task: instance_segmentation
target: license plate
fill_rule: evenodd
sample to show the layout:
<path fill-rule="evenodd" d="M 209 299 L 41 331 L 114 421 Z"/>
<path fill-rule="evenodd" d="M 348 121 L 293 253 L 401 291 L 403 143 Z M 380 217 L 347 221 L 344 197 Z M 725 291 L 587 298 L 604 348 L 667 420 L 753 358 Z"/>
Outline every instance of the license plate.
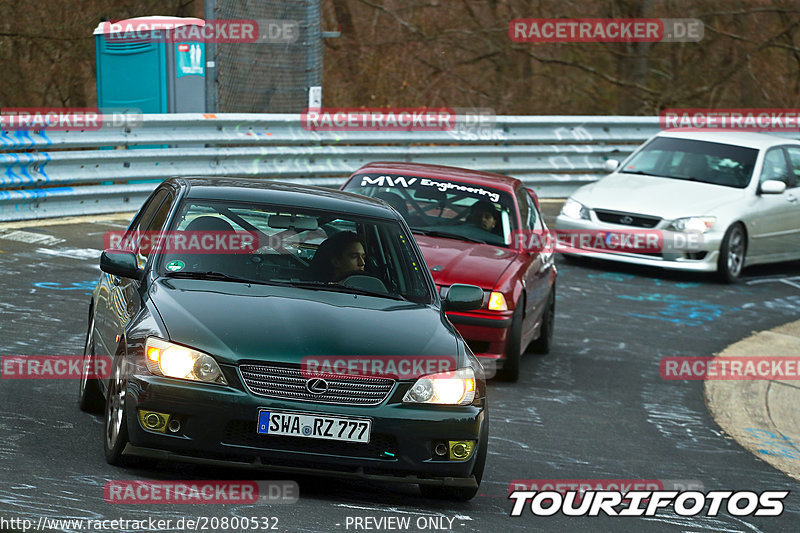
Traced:
<path fill-rule="evenodd" d="M 323 439 L 350 442 L 369 443 L 371 430 L 371 419 L 364 419 L 268 410 L 262 409 L 259 413 L 257 432 L 261 434 Z"/>

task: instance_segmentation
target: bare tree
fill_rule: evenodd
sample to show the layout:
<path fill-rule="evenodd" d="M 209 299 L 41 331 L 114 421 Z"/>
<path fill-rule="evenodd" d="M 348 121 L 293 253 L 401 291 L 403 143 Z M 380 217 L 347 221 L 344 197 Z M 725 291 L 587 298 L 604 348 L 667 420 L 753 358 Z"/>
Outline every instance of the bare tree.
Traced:
<path fill-rule="evenodd" d="M 542 0 L 322 0 L 324 29 L 341 29 L 342 38 L 325 40 L 325 104 L 329 106 L 432 106 L 493 108 L 498 114 L 652 114 L 671 107 L 792 107 L 800 97 L 800 5 L 795 0 Z M 4 0 L 0 5 L 0 106 L 93 106 L 96 102 L 94 45 L 92 31 L 102 17 L 117 19 L 155 14 L 198 17 L 202 12 L 202 0 Z M 508 38 L 508 23 L 515 18 L 699 18 L 705 25 L 705 35 L 700 43 L 518 43 Z"/>
<path fill-rule="evenodd" d="M 761 107 L 794 105 L 799 93 L 785 88 L 800 86 L 800 56 L 797 44 L 800 7 L 795 0 L 775 0 L 771 3 L 736 0 L 668 0 L 656 3 L 651 0 L 422 0 L 405 2 L 385 0 L 334 0 L 348 7 L 352 26 L 361 33 L 357 52 L 343 45 L 326 56 L 326 91 L 334 90 L 342 102 L 363 102 L 365 96 L 347 92 L 339 81 L 355 78 L 369 81 L 370 96 L 383 106 L 402 101 L 410 105 L 487 106 L 500 113 L 585 114 L 654 114 L 667 107 Z M 699 43 L 515 43 L 507 36 L 508 23 L 515 18 L 699 18 L 705 25 L 705 38 Z"/>
<path fill-rule="evenodd" d="M 102 18 L 119 19 L 157 14 L 161 15 L 192 16 L 202 12 L 202 5 L 194 0 L 67 0 L 61 1 L 39 0 L 4 0 L 0 5 L 0 70 L 4 73 L 0 78 L 0 107 L 87 107 L 96 106 L 95 59 L 93 31 Z"/>

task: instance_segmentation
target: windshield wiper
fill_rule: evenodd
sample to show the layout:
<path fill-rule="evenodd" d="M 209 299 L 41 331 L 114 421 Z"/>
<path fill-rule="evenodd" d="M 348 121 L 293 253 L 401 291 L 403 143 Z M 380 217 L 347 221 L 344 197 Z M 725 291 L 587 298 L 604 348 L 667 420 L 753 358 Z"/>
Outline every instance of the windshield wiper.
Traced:
<path fill-rule="evenodd" d="M 642 175 L 657 177 L 661 177 L 671 179 L 676 179 L 695 182 L 710 183 L 695 177 L 689 176 L 676 176 L 658 175 L 645 172 L 641 171 L 620 171 L 623 173 Z"/>
<path fill-rule="evenodd" d="M 671 179 L 676 179 L 684 181 L 696 182 L 705 183 L 710 183 L 699 178 L 691 176 L 664 176 Z"/>
<path fill-rule="evenodd" d="M 387 298 L 396 300 L 407 301 L 411 301 L 398 294 L 373 291 L 344 285 L 334 282 L 307 281 L 301 282 L 288 282 L 288 285 L 299 288 L 303 288 L 315 290 L 327 290 L 337 292 L 344 292 L 363 295 Z"/>
<path fill-rule="evenodd" d="M 659 177 L 669 177 L 667 176 L 663 176 L 650 173 L 642 171 L 623 170 L 619 172 L 621 173 L 634 174 L 641 175 Z"/>
<path fill-rule="evenodd" d="M 164 275 L 168 277 L 191 279 L 200 279 L 235 282 L 253 284 L 268 285 L 273 283 L 259 280 L 254 280 L 232 275 L 217 271 L 207 271 L 203 272 L 193 271 L 183 272 L 180 271 L 176 272 L 168 272 Z"/>
<path fill-rule="evenodd" d="M 169 272 L 164 275 L 167 277 L 190 279 L 199 279 L 236 282 L 242 283 L 302 288 L 316 290 L 325 290 L 337 292 L 342 292 L 387 298 L 395 300 L 406 301 L 411 301 L 400 295 L 391 293 L 376 292 L 358 288 L 345 286 L 335 282 L 305 281 L 278 281 L 256 280 L 235 276 L 221 272 L 215 271 L 198 272 Z"/>
<path fill-rule="evenodd" d="M 344 290 L 351 293 L 377 297 L 387 298 L 395 300 L 406 301 L 410 301 L 399 294 L 379 292 L 380 291 L 372 291 L 364 289 L 352 287 L 345 286 L 341 286 Z"/>
<path fill-rule="evenodd" d="M 448 238 L 459 240 L 463 240 L 476 243 L 486 244 L 485 240 L 464 236 L 459 234 L 455 234 L 434 230 L 428 230 L 413 228 L 411 227 L 412 233 L 417 233 L 422 234 L 428 236 Z"/>

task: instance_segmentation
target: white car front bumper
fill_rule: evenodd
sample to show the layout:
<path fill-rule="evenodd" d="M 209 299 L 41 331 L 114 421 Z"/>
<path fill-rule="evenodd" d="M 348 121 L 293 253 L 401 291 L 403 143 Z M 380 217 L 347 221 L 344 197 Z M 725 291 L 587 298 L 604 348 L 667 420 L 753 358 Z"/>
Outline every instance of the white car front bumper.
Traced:
<path fill-rule="evenodd" d="M 556 218 L 555 227 L 556 231 L 579 232 L 583 231 L 592 232 L 606 231 L 615 232 L 635 231 L 660 232 L 664 245 L 662 251 L 655 253 L 635 253 L 611 251 L 607 249 L 587 248 L 575 248 L 560 252 L 567 255 L 614 261 L 633 264 L 658 267 L 668 269 L 701 272 L 713 272 L 717 270 L 719 250 L 723 235 L 711 232 L 700 235 L 694 234 L 691 241 L 684 233 L 655 228 L 651 229 L 629 227 L 583 219 L 575 219 L 560 215 Z"/>

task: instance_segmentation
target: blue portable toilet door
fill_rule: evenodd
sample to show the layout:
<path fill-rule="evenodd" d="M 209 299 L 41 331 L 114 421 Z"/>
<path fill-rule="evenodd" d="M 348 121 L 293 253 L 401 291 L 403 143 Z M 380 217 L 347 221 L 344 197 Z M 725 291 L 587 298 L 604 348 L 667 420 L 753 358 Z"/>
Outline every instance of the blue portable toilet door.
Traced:
<path fill-rule="evenodd" d="M 143 113 L 168 113 L 168 94 L 165 43 L 149 39 L 134 40 L 130 39 L 113 40 L 99 34 L 96 39 L 97 82 L 98 108 L 109 108 L 139 109 Z"/>

